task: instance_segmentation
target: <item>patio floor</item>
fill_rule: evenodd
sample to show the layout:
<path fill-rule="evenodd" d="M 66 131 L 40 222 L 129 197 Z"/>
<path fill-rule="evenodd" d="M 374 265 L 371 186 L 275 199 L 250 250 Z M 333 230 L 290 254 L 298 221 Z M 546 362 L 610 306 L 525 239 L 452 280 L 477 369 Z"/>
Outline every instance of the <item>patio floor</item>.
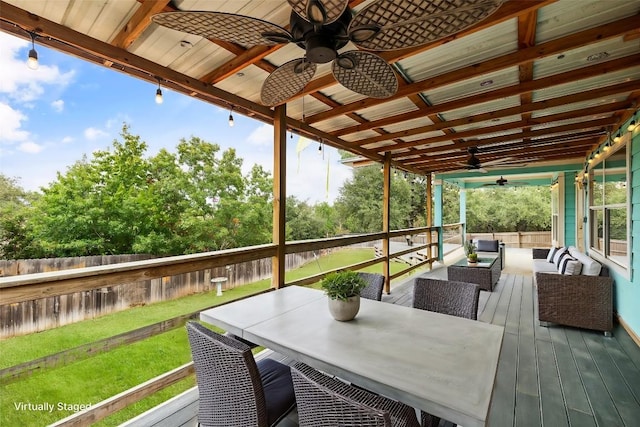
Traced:
<path fill-rule="evenodd" d="M 537 322 L 535 290 L 532 282 L 530 249 L 507 248 L 505 268 L 497 285 L 492 292 L 481 291 L 478 320 L 506 327 L 488 423 L 491 427 L 521 426 L 621 426 L 634 427 L 640 425 L 640 349 L 618 324 L 614 330 L 613 337 L 607 338 L 602 333 L 559 326 L 540 327 Z M 176 417 L 177 409 L 165 404 L 137 420 L 133 420 L 129 425 L 167 425 L 169 417 Z M 383 301 L 410 306 L 413 278 L 392 288 L 392 294 L 383 296 Z M 195 425 L 194 410 L 198 392 L 193 389 L 182 397 L 192 416 L 184 414 L 185 423 L 171 423 L 171 425 Z M 446 278 L 446 267 L 440 264 L 424 276 Z M 280 426 L 289 427 L 297 425 L 295 412 Z M 448 263 L 461 255 L 455 253 L 444 259 Z M 156 424 L 150 422 L 150 413 L 155 413 Z M 278 354 L 262 354 L 279 359 Z"/>

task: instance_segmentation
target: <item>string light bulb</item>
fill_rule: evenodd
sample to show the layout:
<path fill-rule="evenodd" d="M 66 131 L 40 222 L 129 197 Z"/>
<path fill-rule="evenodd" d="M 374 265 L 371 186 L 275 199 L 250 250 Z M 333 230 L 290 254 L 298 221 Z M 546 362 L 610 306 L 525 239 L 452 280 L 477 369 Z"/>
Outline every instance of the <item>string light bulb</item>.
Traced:
<path fill-rule="evenodd" d="M 636 122 L 635 113 L 632 119 L 632 120 L 627 128 L 628 131 L 631 132 L 635 130 L 637 126 Z"/>
<path fill-rule="evenodd" d="M 613 140 L 615 144 L 616 143 L 620 142 L 621 138 L 620 132 L 618 132 L 616 136 L 614 138 Z"/>
<path fill-rule="evenodd" d="M 230 111 L 229 115 L 228 120 L 229 127 L 233 127 L 235 123 L 234 124 L 234 119 L 232 114 L 233 110 L 233 106 L 232 105 Z"/>
<path fill-rule="evenodd" d="M 156 104 L 162 104 L 163 102 L 163 96 L 160 84 L 160 79 L 158 79 L 158 87 L 156 91 L 155 100 Z"/>
<path fill-rule="evenodd" d="M 32 43 L 32 47 L 29 52 L 28 55 L 27 65 L 29 69 L 35 70 L 38 69 L 39 64 L 38 61 L 38 55 L 36 50 L 35 49 L 35 36 L 34 34 L 30 32 L 31 39 Z"/>

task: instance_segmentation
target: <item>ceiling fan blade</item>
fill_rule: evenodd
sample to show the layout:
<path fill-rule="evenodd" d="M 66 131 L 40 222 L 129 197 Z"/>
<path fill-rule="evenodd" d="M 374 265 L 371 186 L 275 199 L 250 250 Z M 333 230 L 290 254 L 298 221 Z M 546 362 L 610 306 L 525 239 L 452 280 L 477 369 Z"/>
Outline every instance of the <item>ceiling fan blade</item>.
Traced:
<path fill-rule="evenodd" d="M 321 25 L 329 24 L 337 20 L 342 14 L 348 6 L 349 0 L 288 0 L 288 2 L 291 7 L 298 15 L 312 24 Z"/>
<path fill-rule="evenodd" d="M 492 160 L 490 161 L 482 162 L 482 166 L 490 166 L 508 162 L 512 160 L 512 157 L 504 157 L 504 158 Z"/>
<path fill-rule="evenodd" d="M 498 9 L 504 0 L 416 0 L 412 1 L 404 0 L 377 0 L 360 11 L 352 20 L 349 26 L 349 33 L 353 42 L 360 47 L 370 50 L 392 50 L 418 46 L 438 40 L 461 31 L 485 19 Z"/>
<path fill-rule="evenodd" d="M 259 19 L 241 15 L 219 12 L 189 11 L 160 13 L 152 16 L 152 21 L 159 25 L 179 31 L 201 36 L 210 39 L 216 39 L 238 44 L 247 48 L 259 45 L 274 45 L 286 40 L 291 40 L 293 36 L 285 29 L 272 23 Z M 269 34 L 269 38 L 264 36 Z"/>
<path fill-rule="evenodd" d="M 302 90 L 315 74 L 317 68 L 316 64 L 311 63 L 302 58 L 287 62 L 279 67 L 269 75 L 263 84 L 261 92 L 261 101 L 264 105 L 273 106 L 281 104 Z"/>
<path fill-rule="evenodd" d="M 395 94 L 398 89 L 398 83 L 396 75 L 392 68 L 384 59 L 377 55 L 369 52 L 357 51 L 349 51 L 340 55 L 332 64 L 332 68 L 333 74 L 337 81 L 347 88 L 353 91 L 368 97 L 377 98 L 386 98 Z"/>

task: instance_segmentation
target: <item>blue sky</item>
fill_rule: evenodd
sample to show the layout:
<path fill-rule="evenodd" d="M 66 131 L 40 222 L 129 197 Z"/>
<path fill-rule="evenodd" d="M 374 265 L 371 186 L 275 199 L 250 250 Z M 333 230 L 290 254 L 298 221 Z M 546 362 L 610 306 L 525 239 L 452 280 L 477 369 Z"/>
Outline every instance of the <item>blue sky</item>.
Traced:
<path fill-rule="evenodd" d="M 272 126 L 234 113 L 235 127 L 228 127 L 229 111 L 163 88 L 164 103 L 155 104 L 155 85 L 100 66 L 89 63 L 36 44 L 40 67 L 34 71 L 26 67 L 26 59 L 31 43 L 0 32 L 0 173 L 16 179 L 23 188 L 35 191 L 55 180 L 57 172 L 65 173 L 68 167 L 85 155 L 90 159 L 93 151 L 107 149 L 120 134 L 124 122 L 130 126 L 130 131 L 148 144 L 148 155 L 154 155 L 161 147 L 173 152 L 180 139 L 195 136 L 220 145 L 222 150 L 233 147 L 242 159 L 245 174 L 256 162 L 271 172 L 273 168 Z M 296 152 L 298 135 L 287 139 L 287 194 L 312 203 L 336 200 L 340 186 L 352 175 L 351 169 L 340 164 L 337 150 L 326 146 L 324 160 L 318 149 L 318 144 L 314 142 L 301 153 L 299 168 Z M 329 193 L 326 192 L 327 168 L 329 162 Z"/>

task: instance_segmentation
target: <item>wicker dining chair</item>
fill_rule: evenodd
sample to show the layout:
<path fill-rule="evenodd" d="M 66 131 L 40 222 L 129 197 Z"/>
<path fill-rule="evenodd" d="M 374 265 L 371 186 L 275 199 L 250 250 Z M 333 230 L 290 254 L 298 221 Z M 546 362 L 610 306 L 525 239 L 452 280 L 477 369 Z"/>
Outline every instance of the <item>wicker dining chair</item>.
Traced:
<path fill-rule="evenodd" d="M 480 288 L 477 284 L 454 281 L 425 278 L 417 278 L 414 283 L 413 306 L 415 308 L 461 317 L 473 320 L 477 320 L 477 316 Z M 441 419 L 423 411 L 421 413 L 421 422 L 423 427 L 436 427 L 439 423 Z"/>
<path fill-rule="evenodd" d="M 479 300 L 480 289 L 478 285 L 470 283 L 454 281 L 425 278 L 420 277 L 415 280 L 413 296 L 413 307 L 425 310 L 476 320 Z"/>
<path fill-rule="evenodd" d="M 373 300 L 381 301 L 384 286 L 385 278 L 382 274 L 372 273 L 358 272 L 358 275 L 367 282 L 367 286 L 361 290 L 360 297 Z"/>
<path fill-rule="evenodd" d="M 299 362 L 291 368 L 297 404 L 300 427 L 332 427 L 344 425 L 352 426 L 401 427 L 420 427 L 414 409 L 404 404 L 350 385 L 344 382 L 326 375 L 303 363 Z"/>
<path fill-rule="evenodd" d="M 256 362 L 248 346 L 231 338 L 219 334 L 195 322 L 189 322 L 186 326 L 195 368 L 199 397 L 198 421 L 200 426 L 250 426 L 265 427 L 275 425 L 296 405 L 290 367 L 268 358 Z"/>

